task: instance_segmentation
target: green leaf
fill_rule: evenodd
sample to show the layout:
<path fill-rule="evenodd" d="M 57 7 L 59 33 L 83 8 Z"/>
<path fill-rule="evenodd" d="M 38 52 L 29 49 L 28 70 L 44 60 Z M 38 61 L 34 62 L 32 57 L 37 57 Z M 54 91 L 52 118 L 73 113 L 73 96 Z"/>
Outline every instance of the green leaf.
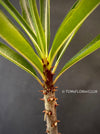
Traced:
<path fill-rule="evenodd" d="M 62 46 L 58 52 L 56 58 L 57 56 L 56 62 L 54 66 L 53 73 L 54 73 L 60 61 L 68 46 L 75 35 L 77 31 L 78 31 L 81 26 L 81 25 L 74 31 L 73 32 L 67 40 Z M 74 11 L 76 6 L 77 6 L 80 0 L 77 0 L 72 7 L 67 15 L 63 21 L 61 25 L 64 25 L 66 21 L 67 21 Z"/>
<path fill-rule="evenodd" d="M 99 48 L 100 48 L 100 33 L 98 36 L 87 45 L 82 49 L 73 57 L 67 62 L 58 75 L 54 81 L 54 84 L 62 74 L 68 69 L 76 63 L 81 60 L 85 57 L 87 56 Z"/>
<path fill-rule="evenodd" d="M 35 33 L 35 31 L 31 17 L 31 15 L 29 9 L 28 0 L 20 0 L 21 10 L 22 8 L 22 13 L 23 17 L 30 26 L 31 27 L 33 32 Z"/>
<path fill-rule="evenodd" d="M 51 51 L 50 49 L 49 60 L 51 61 L 51 65 L 52 64 L 57 53 L 63 45 L 73 32 L 74 31 L 81 25 L 92 12 L 100 3 L 100 0 L 80 0 L 76 5 L 73 10 L 73 12 L 71 9 L 71 13 L 68 14 L 68 18 L 66 15 L 66 17 L 59 28 L 55 36 L 52 46 Z"/>
<path fill-rule="evenodd" d="M 42 63 L 38 56 L 36 55 L 34 51 L 30 45 L 18 31 L 12 23 L 11 25 L 11 23 L 1 11 L 0 12 L 0 35 L 6 42 L 18 52 L 26 59 L 35 67 L 42 77 L 43 79 L 44 77 L 43 72 Z"/>
<path fill-rule="evenodd" d="M 35 29 L 37 34 L 37 38 L 39 46 L 41 49 L 44 55 L 45 58 L 46 54 L 46 46 L 45 35 L 40 19 L 39 14 L 37 9 L 36 0 L 28 0 L 31 14 L 33 22 L 34 22 Z"/>
<path fill-rule="evenodd" d="M 40 0 L 40 16 L 43 28 L 44 28 L 46 41 L 47 46 L 46 46 L 48 51 L 49 47 L 50 39 L 50 0 Z"/>
<path fill-rule="evenodd" d="M 68 39 L 64 45 L 59 51 L 57 55 L 57 58 L 52 72 L 54 73 L 55 72 L 58 65 L 64 53 L 72 39 L 74 35 L 74 33 L 72 33 L 72 34 Z"/>
<path fill-rule="evenodd" d="M 27 60 L 26 60 L 20 55 L 16 52 L 4 44 L 0 42 L 0 55 L 1 55 L 7 59 L 15 64 L 24 70 L 29 73 L 34 77 L 35 77 L 36 80 L 41 84 L 42 84 L 38 77 L 37 77 L 36 73 L 31 64 L 28 63 Z"/>
<path fill-rule="evenodd" d="M 35 34 L 27 24 L 22 17 L 18 12 L 12 5 L 8 0 L 1 0 L 0 4 L 6 9 L 9 13 L 17 22 L 23 29 L 25 31 L 32 41 L 34 45 L 40 54 L 42 58 L 42 53 L 40 48 L 39 47 L 38 43 L 37 42 L 37 38 Z"/>
<path fill-rule="evenodd" d="M 65 44 L 61 47 L 57 54 L 57 58 L 52 72 L 54 73 L 55 72 L 57 67 L 59 63 L 67 48 L 71 41 L 75 35 L 76 33 L 79 29 L 81 25 L 70 35 L 70 36 L 67 40 Z"/>
<path fill-rule="evenodd" d="M 69 41 L 70 38 L 72 37 L 73 38 L 75 34 L 79 29 L 81 27 L 78 28 L 74 31 L 73 32 L 67 40 L 66 43 L 63 44 L 63 45 L 58 52 L 56 57 L 57 57 L 58 60 L 59 56 L 62 57 L 60 55 L 65 47 L 66 48 L 67 48 L 70 42 Z M 78 5 L 79 1 L 80 0 L 77 0 L 72 7 L 67 15 L 63 21 L 61 25 L 64 25 L 66 21 L 67 21 L 74 11 L 76 6 Z M 68 41 L 69 43 L 67 43 Z M 60 25 L 60 27 L 61 27 L 61 26 Z M 75 31 L 76 31 L 76 32 L 75 33 Z M 64 49 L 64 51 L 65 51 L 65 50 Z M 63 53 L 64 53 L 64 52 L 63 51 Z"/>
<path fill-rule="evenodd" d="M 71 9 L 69 11 L 67 15 L 64 19 L 60 27 L 63 25 L 65 24 L 63 23 L 67 23 L 66 22 L 74 12 L 79 3 L 80 0 L 76 0 L 76 1 L 73 5 Z"/>

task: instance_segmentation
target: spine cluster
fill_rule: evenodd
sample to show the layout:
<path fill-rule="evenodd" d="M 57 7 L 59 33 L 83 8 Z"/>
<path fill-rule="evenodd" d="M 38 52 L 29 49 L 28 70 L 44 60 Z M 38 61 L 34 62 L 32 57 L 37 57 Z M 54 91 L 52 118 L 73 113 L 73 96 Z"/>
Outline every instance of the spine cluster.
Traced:
<path fill-rule="evenodd" d="M 55 97 L 55 90 L 56 92 L 58 87 L 54 87 L 53 82 L 53 78 L 54 74 L 52 72 L 52 68 L 54 67 L 51 67 L 51 69 L 48 69 L 49 61 L 48 63 L 47 59 L 44 60 L 42 60 L 43 64 L 43 72 L 45 76 L 45 80 L 43 86 L 43 90 L 40 90 L 44 96 L 41 100 L 40 98 L 40 100 L 44 101 L 45 106 L 45 110 L 43 110 L 44 115 L 44 119 L 46 122 L 47 129 L 46 132 L 48 134 L 61 134 L 59 133 L 58 132 L 58 127 L 57 127 L 59 120 L 57 120 L 56 109 L 57 105 L 58 106 L 57 102 L 58 98 Z"/>

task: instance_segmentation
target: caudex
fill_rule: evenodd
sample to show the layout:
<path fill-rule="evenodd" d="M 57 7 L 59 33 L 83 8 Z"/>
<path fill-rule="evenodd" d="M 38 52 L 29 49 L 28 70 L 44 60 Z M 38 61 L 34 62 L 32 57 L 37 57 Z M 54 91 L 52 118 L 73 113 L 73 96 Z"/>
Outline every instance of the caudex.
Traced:
<path fill-rule="evenodd" d="M 10 47 L 5 44 L 1 42 L 0 43 L 0 55 L 1 55 L 32 75 L 39 83 L 43 88 L 44 89 L 39 91 L 44 95 L 41 99 L 44 103 L 45 107 L 45 110 L 43 110 L 44 115 L 44 119 L 46 122 L 47 127 L 46 129 L 46 133 L 51 134 L 58 134 L 58 129 L 57 125 L 60 121 L 57 119 L 56 108 L 58 106 L 57 101 L 57 97 L 56 99 L 55 93 L 58 89 L 55 85 L 56 82 L 63 73 L 67 70 L 73 65 L 99 48 L 100 48 L 100 33 L 98 36 L 82 49 L 73 57 L 66 63 L 59 73 L 55 76 L 55 80 L 53 77 L 61 59 L 70 42 L 81 26 L 86 19 L 94 10 L 100 3 L 100 0 L 77 0 L 70 10 L 68 14 L 66 15 L 55 36 L 50 49 L 49 50 L 50 38 L 50 0 L 38 0 L 40 1 L 39 8 L 39 12 L 38 10 L 36 0 L 20 0 L 20 5 L 22 10 L 22 14 L 20 14 L 8 0 L 0 0 L 0 5 L 8 11 L 9 13 L 21 27 L 31 40 L 32 44 L 30 44 L 28 40 L 25 38 L 24 33 L 18 31 L 21 31 L 12 23 L 10 21 L 0 8 L 0 37 L 7 42 Z M 34 45 L 36 51 L 35 52 L 32 46 L 33 45 Z M 41 77 L 38 77 L 37 73 L 39 73 Z"/>

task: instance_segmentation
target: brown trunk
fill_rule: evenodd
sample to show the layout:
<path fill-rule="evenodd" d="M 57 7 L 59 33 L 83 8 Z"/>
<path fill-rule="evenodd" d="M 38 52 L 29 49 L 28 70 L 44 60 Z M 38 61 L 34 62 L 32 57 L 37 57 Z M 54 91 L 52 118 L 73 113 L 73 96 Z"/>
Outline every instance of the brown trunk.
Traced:
<path fill-rule="evenodd" d="M 46 122 L 47 130 L 46 128 L 46 133 L 51 134 L 58 134 L 58 127 L 57 125 L 59 121 L 57 120 L 56 107 L 58 105 L 56 101 L 58 99 L 54 97 L 56 96 L 55 95 L 56 87 L 54 87 L 53 82 L 53 78 L 54 74 L 52 74 L 52 69 L 53 68 L 49 69 L 48 68 L 49 63 L 48 63 L 47 59 L 43 60 L 42 59 L 43 65 L 43 72 L 45 76 L 44 86 L 43 87 L 44 90 L 40 92 L 43 92 L 44 98 L 41 100 L 44 100 L 45 110 L 43 111 L 44 113 L 44 119 Z"/>

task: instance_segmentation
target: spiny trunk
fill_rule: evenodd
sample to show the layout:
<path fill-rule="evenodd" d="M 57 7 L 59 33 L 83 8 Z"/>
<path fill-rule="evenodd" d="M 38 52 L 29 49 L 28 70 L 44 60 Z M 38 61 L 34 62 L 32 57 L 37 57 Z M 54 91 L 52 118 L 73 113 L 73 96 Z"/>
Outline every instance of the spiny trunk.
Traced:
<path fill-rule="evenodd" d="M 44 100 L 45 106 L 44 115 L 45 113 L 44 117 L 44 121 L 45 120 L 47 124 L 47 128 L 46 132 L 49 134 L 58 134 L 58 130 L 57 123 L 60 121 L 57 120 L 56 109 L 57 104 L 55 96 L 55 93 L 49 92 L 51 93 L 49 93 L 46 95 L 44 95 Z"/>
<path fill-rule="evenodd" d="M 44 97 L 44 98 L 40 100 L 44 100 L 45 110 L 43 111 L 44 113 L 44 119 L 46 122 L 47 130 L 46 128 L 46 133 L 51 134 L 59 134 L 58 132 L 58 128 L 57 123 L 58 125 L 59 120 L 57 120 L 56 108 L 58 105 L 56 101 L 57 99 L 55 96 L 56 87 L 54 87 L 53 82 L 53 78 L 54 74 L 52 72 L 52 68 L 50 69 L 48 69 L 49 61 L 48 63 L 47 59 L 43 60 L 42 59 L 43 65 L 43 72 L 45 76 L 46 80 L 44 81 L 43 90 L 41 92 L 43 93 Z"/>

